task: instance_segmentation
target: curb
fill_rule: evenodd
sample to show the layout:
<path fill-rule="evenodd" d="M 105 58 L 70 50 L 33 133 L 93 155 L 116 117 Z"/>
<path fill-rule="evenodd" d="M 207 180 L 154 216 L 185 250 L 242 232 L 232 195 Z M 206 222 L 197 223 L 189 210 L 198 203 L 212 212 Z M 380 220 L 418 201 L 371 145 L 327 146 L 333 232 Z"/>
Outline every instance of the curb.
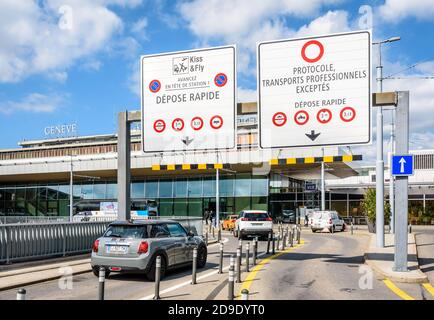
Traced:
<path fill-rule="evenodd" d="M 364 255 L 365 263 L 372 268 L 375 272 L 379 274 L 386 279 L 387 279 L 401 283 L 429 283 L 428 277 L 420 270 L 419 265 L 418 259 L 416 256 L 417 266 L 417 270 L 413 271 L 419 273 L 419 276 L 410 278 L 401 272 L 402 275 L 398 275 L 390 272 L 384 271 L 382 268 L 378 267 L 374 260 L 369 259 L 369 253 L 365 251 Z M 415 239 L 416 253 L 417 257 L 417 247 Z M 367 251 L 369 250 L 370 244 L 369 242 Z M 373 236 L 371 234 L 371 242 Z M 414 239 L 416 237 L 413 235 Z"/>
<path fill-rule="evenodd" d="M 35 280 L 31 280 L 20 283 L 17 283 L 0 287 L 0 291 L 4 291 L 22 287 L 28 285 L 32 285 L 41 283 L 58 279 L 64 276 L 65 275 L 60 274 L 59 275 L 44 277 L 46 278 Z M 92 272 L 92 270 L 90 267 L 89 270 L 83 270 L 72 272 L 71 275 L 77 275 Z"/>

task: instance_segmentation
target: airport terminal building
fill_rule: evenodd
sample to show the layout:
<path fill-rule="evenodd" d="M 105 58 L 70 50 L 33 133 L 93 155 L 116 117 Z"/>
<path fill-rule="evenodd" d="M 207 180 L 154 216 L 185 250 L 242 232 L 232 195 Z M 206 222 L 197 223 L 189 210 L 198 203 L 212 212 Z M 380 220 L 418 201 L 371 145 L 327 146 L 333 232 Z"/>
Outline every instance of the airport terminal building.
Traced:
<path fill-rule="evenodd" d="M 141 150 L 140 131 L 132 129 L 131 146 L 131 188 L 132 210 L 141 210 L 149 200 L 156 201 L 160 216 L 202 216 L 205 211 L 214 211 L 216 198 L 216 168 L 221 169 L 219 186 L 220 208 L 221 213 L 237 213 L 244 209 L 256 209 L 267 210 L 274 216 L 280 215 L 283 209 L 316 208 L 320 207 L 320 168 L 323 160 L 326 167 L 326 208 L 335 209 L 343 216 L 363 216 L 360 204 L 366 189 L 375 186 L 375 167 L 360 167 L 356 161 L 362 160 L 362 155 L 353 155 L 348 148 L 333 147 L 272 150 L 259 150 L 257 143 L 257 116 L 256 103 L 237 104 L 237 149 L 229 151 L 214 151 L 162 154 L 143 154 Z M 0 215 L 69 216 L 70 177 L 72 172 L 73 182 L 74 212 L 99 211 L 103 203 L 117 202 L 117 134 L 52 138 L 19 142 L 19 148 L 0 151 Z M 434 150 L 416 151 L 415 164 L 416 174 L 410 178 L 410 207 L 434 211 Z M 386 172 L 386 195 L 389 174 Z"/>

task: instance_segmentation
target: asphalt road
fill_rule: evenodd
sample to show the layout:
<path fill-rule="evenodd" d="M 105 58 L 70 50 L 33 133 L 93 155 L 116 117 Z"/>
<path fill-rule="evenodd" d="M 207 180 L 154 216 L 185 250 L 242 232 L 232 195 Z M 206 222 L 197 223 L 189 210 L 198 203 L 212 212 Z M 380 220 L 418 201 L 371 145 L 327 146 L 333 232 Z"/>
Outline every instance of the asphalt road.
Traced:
<path fill-rule="evenodd" d="M 265 255 L 266 241 L 260 242 L 259 252 L 264 260 L 259 271 L 251 267 L 250 273 L 245 272 L 245 262 L 242 266 L 242 283 L 234 285 L 237 297 L 242 288 L 250 289 L 250 299 L 351 299 L 398 300 L 402 298 L 385 284 L 383 280 L 372 274 L 372 282 L 364 281 L 369 278 L 369 269 L 364 263 L 363 255 L 368 243 L 368 237 L 365 231 L 356 231 L 353 236 L 348 232 L 331 234 L 327 233 L 312 233 L 304 228 L 302 235 L 303 244 L 277 256 Z M 207 266 L 198 272 L 196 285 L 191 285 L 191 268 L 187 267 L 170 272 L 161 283 L 160 295 L 164 299 L 202 299 L 206 300 L 227 299 L 228 286 L 227 288 L 229 256 L 236 253 L 238 240 L 228 233 L 222 233 L 225 243 L 224 274 L 217 274 L 219 254 L 219 244 L 208 246 L 209 256 Z M 59 280 L 50 281 L 26 287 L 28 299 L 79 299 L 90 300 L 97 299 L 98 291 L 98 280 L 91 272 L 74 276 L 71 289 L 60 289 Z M 147 281 L 144 276 L 136 275 L 112 274 L 106 281 L 105 299 L 152 299 L 154 292 L 154 283 Z M 431 295 L 418 284 L 394 284 L 414 299 L 434 299 Z M 433 233 L 428 233 L 425 245 L 417 249 L 426 251 L 428 267 L 432 272 L 432 261 Z M 0 292 L 0 300 L 16 298 L 16 289 Z M 245 253 L 245 241 L 242 252 Z"/>

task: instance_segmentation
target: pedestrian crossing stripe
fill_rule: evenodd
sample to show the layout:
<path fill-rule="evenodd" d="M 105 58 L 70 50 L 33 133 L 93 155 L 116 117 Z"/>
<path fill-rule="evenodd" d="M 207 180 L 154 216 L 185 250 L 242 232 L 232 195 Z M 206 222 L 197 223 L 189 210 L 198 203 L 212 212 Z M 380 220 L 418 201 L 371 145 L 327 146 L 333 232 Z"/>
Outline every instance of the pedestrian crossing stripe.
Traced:
<path fill-rule="evenodd" d="M 332 156 L 316 157 L 312 157 L 296 158 L 270 159 L 269 164 L 272 165 L 283 165 L 304 164 L 308 164 L 325 162 L 326 163 L 339 162 L 343 162 L 362 161 L 362 155 L 343 155 L 341 156 Z"/>

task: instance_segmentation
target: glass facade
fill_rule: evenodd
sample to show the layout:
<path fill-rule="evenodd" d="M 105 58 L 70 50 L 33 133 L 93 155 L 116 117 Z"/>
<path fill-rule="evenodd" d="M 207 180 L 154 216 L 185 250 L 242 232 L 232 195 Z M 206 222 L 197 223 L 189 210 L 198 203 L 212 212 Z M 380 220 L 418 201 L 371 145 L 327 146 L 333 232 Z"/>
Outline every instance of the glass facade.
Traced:
<path fill-rule="evenodd" d="M 158 204 L 160 215 L 195 216 L 202 216 L 205 210 L 215 211 L 215 204 L 216 188 L 214 176 L 206 176 L 202 177 L 187 177 L 170 179 L 164 178 L 133 179 L 131 185 L 132 210 L 141 210 L 146 200 L 156 200 Z M 41 215 L 64 216 L 69 216 L 69 183 L 62 183 L 23 185 L 0 185 L 0 215 L 30 215 L 37 216 Z M 267 176 L 259 176 L 248 174 L 234 174 L 220 177 L 219 185 L 220 201 L 220 212 L 232 214 L 244 209 L 256 209 L 267 210 L 268 206 L 269 181 Z M 115 181 L 75 182 L 73 190 L 75 212 L 86 211 L 99 211 L 101 201 L 117 201 L 117 185 Z"/>

